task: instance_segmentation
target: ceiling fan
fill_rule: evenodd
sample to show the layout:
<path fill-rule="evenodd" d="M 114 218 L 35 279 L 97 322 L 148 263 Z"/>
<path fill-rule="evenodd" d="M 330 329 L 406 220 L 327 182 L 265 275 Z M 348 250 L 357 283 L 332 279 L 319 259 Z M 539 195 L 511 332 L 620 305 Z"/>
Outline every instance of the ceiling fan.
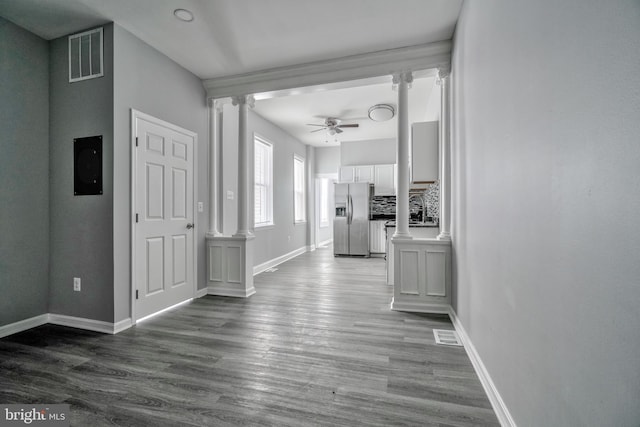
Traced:
<path fill-rule="evenodd" d="M 342 128 L 356 128 L 360 125 L 356 123 L 350 124 L 341 124 L 342 121 L 339 119 L 331 117 L 326 117 L 324 124 L 307 124 L 307 125 L 320 127 L 319 128 L 311 131 L 312 133 L 324 130 L 328 131 L 330 135 L 338 134 L 343 132 Z"/>

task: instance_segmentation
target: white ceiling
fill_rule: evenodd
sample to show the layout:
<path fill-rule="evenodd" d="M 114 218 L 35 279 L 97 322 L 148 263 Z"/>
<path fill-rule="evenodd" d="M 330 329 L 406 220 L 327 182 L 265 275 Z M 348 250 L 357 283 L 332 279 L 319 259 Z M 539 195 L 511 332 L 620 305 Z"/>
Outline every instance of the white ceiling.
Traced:
<path fill-rule="evenodd" d="M 278 126 L 305 144 L 321 147 L 339 145 L 340 142 L 395 138 L 397 134 L 397 115 L 387 122 L 376 122 L 369 119 L 367 114 L 370 107 L 377 104 L 391 104 L 397 112 L 398 92 L 394 90 L 390 77 L 344 83 L 343 88 L 323 87 L 306 88 L 292 91 L 293 95 L 263 99 L 258 94 L 254 110 L 260 115 Z M 415 79 L 409 92 L 409 122 L 428 121 L 439 120 L 439 91 L 432 93 L 436 78 L 429 76 Z M 343 133 L 332 136 L 325 131 L 310 133 L 318 127 L 308 126 L 307 123 L 322 124 L 327 116 L 340 119 L 345 123 L 359 123 L 359 128 L 345 128 Z"/>
<path fill-rule="evenodd" d="M 203 79 L 232 75 L 254 71 L 400 47 L 451 39 L 463 0 L 110 0 L 1 0 L 0 15 L 46 39 L 56 38 L 111 21 L 115 22 Z M 181 22 L 172 15 L 175 8 L 184 8 L 193 12 L 196 18 L 190 23 Z"/>
<path fill-rule="evenodd" d="M 446 40 L 452 37 L 463 0 L 107 0 L 0 0 L 0 16 L 46 39 L 53 39 L 109 22 L 114 22 L 203 79 L 234 75 L 273 68 Z M 257 97 L 256 112 L 305 143 L 318 146 L 335 145 L 336 141 L 324 132 L 310 133 L 306 123 L 320 123 L 329 116 L 360 124 L 359 129 L 347 129 L 339 136 L 338 141 L 366 140 L 395 137 L 396 119 L 380 124 L 366 119 L 368 109 L 376 103 L 397 104 L 397 93 L 393 91 L 389 77 L 365 82 L 355 82 L 329 87 L 301 89 L 295 97 L 280 94 Z M 428 106 L 434 78 L 428 76 L 422 79 L 416 79 L 410 94 L 410 121 L 435 120 L 433 106 Z M 195 16 L 194 22 L 186 23 L 174 18 L 173 11 L 178 8 L 189 9 Z"/>

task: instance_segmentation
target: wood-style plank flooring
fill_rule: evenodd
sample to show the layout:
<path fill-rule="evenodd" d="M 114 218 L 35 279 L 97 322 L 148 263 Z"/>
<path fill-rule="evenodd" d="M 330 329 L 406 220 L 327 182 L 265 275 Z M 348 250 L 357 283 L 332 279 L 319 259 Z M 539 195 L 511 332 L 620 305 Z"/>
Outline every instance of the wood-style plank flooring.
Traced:
<path fill-rule="evenodd" d="M 334 258 L 331 248 L 321 248 L 278 266 L 278 271 L 255 276 L 256 294 L 247 300 L 208 296 L 171 310 L 114 336 L 50 325 L 42 326 L 0 340 L 0 403 L 70 403 L 71 425 L 78 426 L 233 426 L 237 425 L 284 426 L 357 426 L 361 425 L 468 426 L 499 425 L 463 347 L 435 346 L 432 328 L 453 329 L 448 317 L 389 311 L 392 290 L 386 283 L 383 259 Z"/>

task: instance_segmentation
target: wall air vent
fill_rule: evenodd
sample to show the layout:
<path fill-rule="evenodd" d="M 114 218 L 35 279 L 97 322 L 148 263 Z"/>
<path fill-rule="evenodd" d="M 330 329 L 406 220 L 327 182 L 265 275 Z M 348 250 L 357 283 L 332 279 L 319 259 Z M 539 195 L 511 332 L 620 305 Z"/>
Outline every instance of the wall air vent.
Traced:
<path fill-rule="evenodd" d="M 103 27 L 94 29 L 69 36 L 69 82 L 75 82 L 103 76 Z"/>
<path fill-rule="evenodd" d="M 434 329 L 433 332 L 436 340 L 436 344 L 454 346 L 462 346 L 462 344 L 457 333 L 451 330 L 440 330 Z"/>

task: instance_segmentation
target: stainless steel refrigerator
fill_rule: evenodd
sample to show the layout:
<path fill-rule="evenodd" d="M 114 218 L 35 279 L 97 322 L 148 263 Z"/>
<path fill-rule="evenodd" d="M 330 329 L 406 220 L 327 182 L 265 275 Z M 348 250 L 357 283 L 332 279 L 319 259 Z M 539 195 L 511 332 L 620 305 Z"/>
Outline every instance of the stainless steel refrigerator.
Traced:
<path fill-rule="evenodd" d="M 369 219 L 370 199 L 371 191 L 369 183 L 335 183 L 335 207 L 334 230 L 333 241 L 334 239 L 334 255 L 352 255 L 369 256 Z"/>

